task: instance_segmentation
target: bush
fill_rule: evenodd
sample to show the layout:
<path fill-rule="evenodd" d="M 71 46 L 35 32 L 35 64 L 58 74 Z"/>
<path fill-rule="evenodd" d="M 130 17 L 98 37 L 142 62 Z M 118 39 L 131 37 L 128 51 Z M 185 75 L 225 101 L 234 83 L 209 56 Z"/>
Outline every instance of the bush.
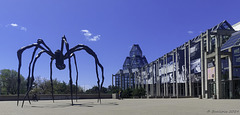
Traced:
<path fill-rule="evenodd" d="M 143 96 L 145 96 L 146 92 L 144 88 L 140 88 L 138 89 L 134 89 L 133 94 L 133 96 L 139 97 L 139 98 Z"/>
<path fill-rule="evenodd" d="M 122 97 L 125 98 L 129 98 L 133 96 L 133 90 L 129 88 L 127 89 L 122 92 Z"/>
<path fill-rule="evenodd" d="M 122 97 L 125 98 L 139 97 L 139 98 L 143 96 L 145 96 L 146 92 L 144 88 L 135 89 L 131 89 L 129 88 L 125 90 L 122 92 Z"/>

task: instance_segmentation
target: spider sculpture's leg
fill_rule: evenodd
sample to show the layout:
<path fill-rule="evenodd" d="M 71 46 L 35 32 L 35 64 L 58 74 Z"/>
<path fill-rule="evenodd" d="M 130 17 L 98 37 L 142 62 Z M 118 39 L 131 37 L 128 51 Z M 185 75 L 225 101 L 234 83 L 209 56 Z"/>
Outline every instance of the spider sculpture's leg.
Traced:
<path fill-rule="evenodd" d="M 24 104 L 24 101 L 29 94 L 30 90 L 32 89 L 32 85 L 34 80 L 34 70 L 35 64 L 37 60 L 41 55 L 43 53 L 47 51 L 43 50 L 41 51 L 40 51 L 36 57 L 35 57 L 32 68 L 32 76 L 29 88 L 24 98 L 22 104 L 22 108 Z"/>
<path fill-rule="evenodd" d="M 99 101 L 101 99 L 100 96 L 100 91 L 101 91 L 104 80 L 104 69 L 102 65 L 100 63 L 97 56 L 94 51 L 87 46 L 79 44 L 79 45 L 76 46 L 70 49 L 69 52 L 72 53 L 76 51 L 85 50 L 88 54 L 92 55 L 95 59 L 96 71 L 98 81 L 97 81 L 99 89 Z M 100 86 L 100 78 L 99 80 L 97 65 L 101 68 L 102 72 L 102 81 Z M 65 58 L 68 58 L 67 52 L 65 55 Z"/>
<path fill-rule="evenodd" d="M 17 107 L 19 104 L 19 98 L 20 86 L 21 82 L 20 75 L 20 71 L 22 63 L 22 54 L 24 50 L 34 47 L 38 47 L 38 44 L 36 43 L 33 44 L 22 48 L 17 51 L 17 55 L 19 63 L 18 68 L 18 86 L 17 97 L 18 95 L 17 102 Z M 28 86 L 30 79 L 29 77 L 27 84 L 27 89 L 29 88 L 29 84 Z M 29 66 L 32 66 L 30 64 L 32 63 L 30 63 Z M 35 50 L 34 51 L 35 53 Z"/>
<path fill-rule="evenodd" d="M 53 88 L 52 75 L 52 63 L 54 59 L 52 58 L 51 57 L 50 68 L 50 78 L 51 84 L 51 88 L 52 92 L 51 90 L 52 96 L 53 104 L 54 102 L 54 97 L 53 92 Z"/>
<path fill-rule="evenodd" d="M 96 72 L 97 77 L 98 81 L 97 80 L 98 86 L 98 101 L 96 102 L 100 102 L 101 105 L 100 92 L 101 94 L 100 90 L 101 91 L 100 87 L 100 83 L 99 85 L 100 81 L 98 72 L 98 68 L 96 60 L 95 59 Z M 101 86 L 101 88 L 102 88 L 102 87 Z"/>
<path fill-rule="evenodd" d="M 51 48 L 48 48 L 46 44 L 45 44 L 43 40 L 39 39 L 38 39 L 37 43 L 36 43 L 23 47 L 17 51 L 17 55 L 19 63 L 18 68 L 18 84 L 17 88 L 18 86 L 17 90 L 18 88 L 17 95 L 17 107 L 19 104 L 19 100 L 20 86 L 21 81 L 20 76 L 20 71 L 22 64 L 22 55 L 23 51 L 25 51 L 27 49 L 34 47 L 35 47 L 39 48 L 48 52 L 45 53 L 47 53 L 52 57 L 54 57 L 54 55 L 50 49 Z M 43 47 L 39 44 L 43 44 L 49 51 L 48 51 Z M 27 87 L 29 87 L 28 85 Z"/>
<path fill-rule="evenodd" d="M 77 103 L 77 99 L 78 97 L 77 98 L 78 90 L 78 69 L 76 59 L 76 57 L 74 53 L 73 53 L 70 55 L 74 57 L 74 61 L 76 70 L 76 101 Z"/>
<path fill-rule="evenodd" d="M 18 89 L 17 94 L 18 92 L 17 96 L 18 94 L 17 103 L 17 107 L 19 103 L 19 97 L 20 85 L 21 81 L 20 76 L 20 71 L 22 63 L 22 54 L 24 50 L 32 47 L 37 46 L 37 44 L 34 44 L 24 47 L 17 51 L 17 55 L 19 63 L 18 68 Z"/>
<path fill-rule="evenodd" d="M 73 98 L 72 85 L 72 78 L 71 71 L 72 73 L 71 66 L 71 62 L 70 55 L 68 61 L 69 59 L 69 70 L 70 84 L 71 96 L 71 100 L 73 106 Z"/>
<path fill-rule="evenodd" d="M 69 45 L 67 41 L 65 36 L 63 37 L 62 38 L 62 45 L 64 41 L 65 45 L 66 48 L 67 52 L 68 53 L 66 53 L 68 58 L 69 64 L 69 72 L 70 82 L 69 80 L 70 84 L 71 98 L 72 106 L 73 104 L 73 98 L 72 85 L 72 76 L 71 63 L 71 56 L 72 52 L 71 54 L 69 50 Z"/>
<path fill-rule="evenodd" d="M 35 54 L 38 48 L 39 47 L 35 47 L 34 51 L 33 52 L 31 60 L 29 64 L 29 71 L 27 81 L 27 92 L 29 88 L 30 79 L 31 69 L 31 65 L 33 61 Z M 28 99 L 30 104 L 31 104 L 30 99 L 28 94 Z"/>
<path fill-rule="evenodd" d="M 101 99 L 100 94 L 104 80 L 104 72 L 103 74 L 104 68 L 103 67 L 99 62 L 96 56 L 95 62 L 96 68 L 96 72 L 98 80 L 99 93 L 98 91 L 99 95 L 98 102 L 100 102 L 101 105 Z M 98 74 L 98 69 L 97 65 L 101 68 L 102 72 L 102 82 L 100 86 L 99 88 L 99 85 L 100 82 Z"/>

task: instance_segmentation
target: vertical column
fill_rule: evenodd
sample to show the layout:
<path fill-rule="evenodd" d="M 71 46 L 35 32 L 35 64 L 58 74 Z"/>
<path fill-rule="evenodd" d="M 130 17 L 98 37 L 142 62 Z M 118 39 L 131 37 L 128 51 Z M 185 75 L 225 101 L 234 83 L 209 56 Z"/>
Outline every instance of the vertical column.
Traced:
<path fill-rule="evenodd" d="M 120 85 L 119 90 L 122 90 L 122 71 L 120 71 Z"/>
<path fill-rule="evenodd" d="M 220 50 L 219 46 L 219 42 L 221 35 L 217 35 L 217 38 L 215 40 L 215 58 L 216 72 L 216 91 L 217 99 L 221 99 L 222 98 L 222 94 L 221 90 L 222 92 L 221 88 L 222 90 L 221 85 L 221 58 L 220 53 L 219 49 Z"/>
<path fill-rule="evenodd" d="M 115 75 L 115 86 L 119 87 L 119 79 L 117 80 L 117 77 L 119 78 L 119 76 L 116 77 L 116 75 Z M 120 75 L 120 74 L 119 74 Z M 118 83 L 117 83 L 118 82 Z M 117 85 L 118 84 L 118 85 Z"/>
<path fill-rule="evenodd" d="M 131 88 L 131 80 L 132 76 L 132 72 L 129 68 L 129 75 L 128 84 L 128 88 L 132 89 Z"/>
<path fill-rule="evenodd" d="M 159 59 L 157 60 L 156 69 L 156 87 L 157 97 L 161 96 L 160 95 L 160 82 L 159 69 Z"/>
<path fill-rule="evenodd" d="M 151 70 L 150 72 L 149 70 L 150 77 L 150 79 L 152 79 L 150 86 L 150 93 L 151 97 L 154 96 L 153 85 L 154 85 L 154 81 L 153 70 L 154 72 L 153 68 L 154 64 L 152 63 L 149 68 L 150 71 Z"/>
<path fill-rule="evenodd" d="M 210 37 L 211 39 L 210 34 L 210 30 L 207 30 L 206 33 L 206 52 L 209 52 L 210 50 L 210 44 L 211 42 Z"/>
<path fill-rule="evenodd" d="M 208 80 L 208 66 L 207 65 L 208 61 L 207 56 L 207 52 L 204 52 L 204 63 L 205 77 L 205 84 L 204 82 L 205 88 L 204 86 L 205 91 L 204 89 L 205 98 L 209 98 L 209 93 Z"/>
<path fill-rule="evenodd" d="M 157 97 L 157 74 L 156 70 L 157 66 L 157 60 L 155 60 L 154 63 L 154 71 L 153 69 L 154 73 L 153 71 L 154 75 L 154 96 Z"/>
<path fill-rule="evenodd" d="M 154 80 L 155 78 L 154 85 L 154 94 L 156 98 L 158 94 L 157 92 L 158 92 L 157 84 L 158 80 L 157 81 L 158 74 L 157 70 L 159 70 L 157 68 L 158 60 L 155 60 L 154 73 Z"/>
<path fill-rule="evenodd" d="M 138 79 L 137 78 L 138 82 L 138 87 L 137 85 L 138 89 L 139 89 L 141 85 L 142 80 L 141 79 L 141 71 L 142 73 L 141 69 L 141 67 L 138 72 L 138 77 L 137 75 Z"/>
<path fill-rule="evenodd" d="M 157 92 L 156 88 L 156 86 L 157 88 L 156 83 L 157 85 L 156 80 L 157 82 L 156 77 L 156 66 L 157 60 L 155 60 L 153 66 L 153 80 L 154 78 L 153 85 L 153 94 L 155 98 L 157 96 Z"/>
<path fill-rule="evenodd" d="M 155 88 L 156 92 L 155 96 L 158 97 L 159 96 L 159 92 L 157 91 L 159 91 L 158 86 L 158 68 L 157 70 L 158 66 L 158 59 L 156 60 L 155 71 L 155 78 L 156 82 L 155 80 L 156 86 Z"/>
<path fill-rule="evenodd" d="M 114 75 L 112 73 L 112 87 L 114 85 L 113 80 L 114 76 L 113 78 Z"/>
<path fill-rule="evenodd" d="M 210 37 L 211 39 L 210 32 L 211 34 L 210 30 L 207 30 L 206 33 L 206 38 L 207 42 L 206 46 L 207 44 L 206 49 L 208 53 L 210 50 L 210 44 L 211 42 Z"/>
<path fill-rule="evenodd" d="M 134 76 L 134 82 L 135 80 L 134 85 L 134 89 L 137 89 L 138 79 L 137 72 L 133 72 L 135 73 Z"/>
<path fill-rule="evenodd" d="M 175 55 L 175 51 L 174 49 L 172 57 L 173 61 L 173 80 L 174 78 L 173 82 L 174 80 L 173 85 L 173 95 L 175 98 L 176 95 L 175 93 L 176 91 L 175 87 L 176 89 L 175 85 L 176 79 L 175 73 L 176 69 L 175 68 L 176 64 L 174 56 Z"/>
<path fill-rule="evenodd" d="M 163 75 L 163 72 L 162 72 L 162 65 L 163 63 L 160 62 L 163 62 L 162 60 L 164 59 L 161 57 L 161 58 L 159 58 L 159 68 L 158 69 L 159 69 L 159 94 L 160 94 L 160 96 L 163 96 L 164 93 L 163 93 L 163 89 L 162 88 L 164 87 L 162 86 L 162 75 Z M 160 67 L 160 63 L 161 63 L 161 67 Z M 161 69 L 160 69 L 161 68 Z M 160 74 L 161 73 L 161 74 Z"/>
<path fill-rule="evenodd" d="M 184 67 L 185 72 L 184 70 L 185 75 L 184 73 L 185 77 L 185 96 L 188 96 L 188 90 L 187 85 L 188 87 L 187 83 L 188 79 L 187 81 L 187 67 L 186 69 L 187 65 L 187 55 L 186 51 L 187 53 L 186 47 L 187 49 L 186 45 L 188 44 L 185 44 L 184 53 L 184 61 L 185 69 Z M 188 48 L 189 48 L 189 47 L 188 46 Z M 181 91 L 181 88 L 180 89 Z"/>
<path fill-rule="evenodd" d="M 118 77 L 118 79 L 120 74 L 115 74 L 115 86 L 119 87 L 119 79 L 117 81 L 117 77 Z"/>
<path fill-rule="evenodd" d="M 163 57 L 164 73 L 164 78 L 166 79 L 166 56 Z M 166 81 L 165 79 L 164 82 L 164 98 L 166 95 Z"/>
<path fill-rule="evenodd" d="M 228 62 L 229 66 L 228 64 L 229 68 L 229 98 L 232 99 L 233 97 L 233 84 L 232 71 L 232 55 L 228 56 Z M 231 49 L 229 49 L 229 52 L 231 52 Z"/>
<path fill-rule="evenodd" d="M 166 68 L 164 69 L 166 69 L 165 73 L 166 71 L 166 77 L 168 77 L 167 73 L 168 75 L 167 71 L 168 72 L 167 66 L 168 62 L 167 64 L 168 61 L 167 56 L 168 58 L 168 53 L 165 58 L 166 60 L 166 64 L 165 62 Z M 168 82 L 166 82 L 166 96 L 169 96 L 168 87 Z"/>
<path fill-rule="evenodd" d="M 205 84 L 204 80 L 205 82 L 204 75 L 204 71 L 205 73 L 204 69 L 205 71 L 204 64 L 204 42 L 203 33 L 201 36 L 201 95 L 203 99 L 204 97 L 204 93 L 205 87 L 204 82 Z"/>
<path fill-rule="evenodd" d="M 115 74 L 112 74 L 112 88 L 114 85 L 115 87 L 117 83 L 115 82 L 120 82 L 116 80 L 117 78 L 116 79 L 117 75 L 118 74 L 113 75 Z"/>
<path fill-rule="evenodd" d="M 140 87 L 141 81 L 140 77 L 141 79 L 140 75 L 141 77 L 141 69 L 139 67 L 137 74 L 137 80 L 136 78 L 137 82 L 137 89 L 141 88 Z"/>
<path fill-rule="evenodd" d="M 189 69 L 188 72 L 189 70 L 188 74 L 189 72 L 188 76 L 189 80 L 189 96 L 192 96 L 192 91 L 193 87 L 192 89 L 192 83 L 191 70 L 191 56 L 190 58 L 191 50 L 191 41 L 189 41 L 188 44 L 189 45 L 188 48 L 189 46 L 188 50 L 189 48 L 188 52 L 189 50 L 188 55 L 189 55 L 188 57 L 189 59 L 188 60 L 189 64 L 188 62 Z"/>
<path fill-rule="evenodd" d="M 179 61 L 178 63 L 178 54 L 177 50 L 178 52 L 177 48 L 175 52 L 176 56 L 175 59 L 176 57 L 175 61 L 176 60 L 175 64 L 176 62 L 176 96 L 178 97 L 179 96 L 178 89 L 178 83 L 177 79 L 179 74 L 178 73 L 178 67 L 179 69 L 178 65 Z"/>
<path fill-rule="evenodd" d="M 123 73 L 121 77 L 121 87 L 124 91 L 125 89 L 125 74 Z"/>
<path fill-rule="evenodd" d="M 138 89 L 141 88 L 141 68 L 139 68 L 138 73 L 137 71 L 138 75 L 137 77 L 138 83 L 137 85 Z"/>
<path fill-rule="evenodd" d="M 141 70 L 141 87 L 144 88 L 145 88 L 144 86 L 145 80 L 144 82 L 144 77 L 143 73 L 144 67 L 142 67 Z"/>
<path fill-rule="evenodd" d="M 210 33 L 208 29 L 206 32 L 206 51 L 204 53 L 204 65 L 205 75 L 205 79 L 204 83 L 205 87 L 203 88 L 205 88 L 204 92 L 205 96 L 205 98 L 209 98 L 210 95 L 208 94 L 210 93 L 209 89 L 208 74 L 208 65 L 207 67 L 208 63 L 207 52 L 209 52 L 210 48 L 210 41 L 211 43 L 210 38 Z"/>
<path fill-rule="evenodd" d="M 146 75 L 145 80 L 146 78 L 146 88 L 147 98 L 149 96 L 149 92 L 148 81 L 148 64 L 145 68 Z"/>

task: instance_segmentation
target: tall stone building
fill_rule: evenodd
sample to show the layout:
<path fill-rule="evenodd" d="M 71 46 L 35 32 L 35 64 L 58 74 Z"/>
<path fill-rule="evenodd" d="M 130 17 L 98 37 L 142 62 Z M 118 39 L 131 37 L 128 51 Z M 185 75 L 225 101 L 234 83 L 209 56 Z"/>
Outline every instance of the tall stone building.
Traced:
<path fill-rule="evenodd" d="M 123 67 L 123 68 L 118 71 L 114 76 L 115 76 L 115 85 L 124 90 L 125 89 L 129 88 L 133 88 L 135 83 L 134 75 L 136 71 L 137 71 L 143 67 L 143 66 L 148 64 L 146 57 L 142 55 L 142 51 L 138 44 L 134 44 L 132 47 L 128 57 L 127 56 L 124 62 Z"/>

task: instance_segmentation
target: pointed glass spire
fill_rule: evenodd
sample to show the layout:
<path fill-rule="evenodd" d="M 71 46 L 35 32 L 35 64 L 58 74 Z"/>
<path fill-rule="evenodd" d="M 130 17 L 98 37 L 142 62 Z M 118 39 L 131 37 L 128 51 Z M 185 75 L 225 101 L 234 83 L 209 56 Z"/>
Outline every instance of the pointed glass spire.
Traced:
<path fill-rule="evenodd" d="M 130 57 L 126 57 L 126 58 L 123 65 L 123 70 L 131 69 L 140 68 L 147 64 L 148 64 L 147 60 L 145 56 L 142 56 L 142 51 L 138 44 L 134 44 L 131 49 L 129 55 L 130 53 Z"/>
<path fill-rule="evenodd" d="M 138 56 L 142 57 L 142 50 L 140 48 L 138 44 L 134 44 L 131 49 L 130 53 L 130 57 L 133 57 Z"/>

